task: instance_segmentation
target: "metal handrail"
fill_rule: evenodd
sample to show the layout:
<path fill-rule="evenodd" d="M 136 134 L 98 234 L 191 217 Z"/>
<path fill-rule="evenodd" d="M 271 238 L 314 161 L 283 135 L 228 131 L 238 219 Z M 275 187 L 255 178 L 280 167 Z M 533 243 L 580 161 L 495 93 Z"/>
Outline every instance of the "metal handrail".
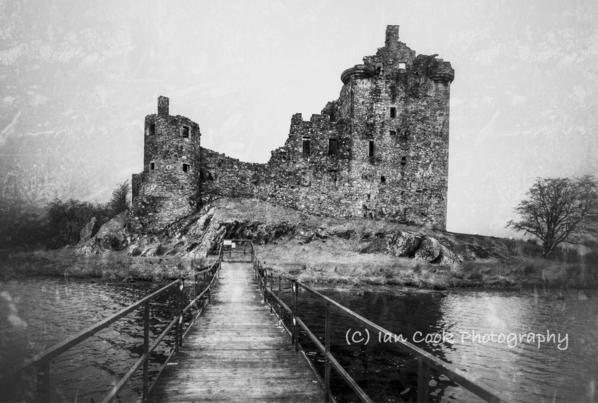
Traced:
<path fill-rule="evenodd" d="M 116 313 L 85 329 L 63 341 L 36 355 L 10 373 L 14 375 L 30 368 L 35 368 L 37 372 L 38 386 L 38 394 L 42 397 L 48 397 L 50 393 L 50 366 L 53 359 L 124 317 L 143 305 L 144 309 L 144 338 L 143 353 L 128 371 L 101 401 L 105 403 L 112 401 L 135 372 L 143 365 L 143 376 L 142 401 L 147 401 L 151 389 L 172 357 L 182 345 L 183 338 L 188 332 L 195 321 L 203 311 L 204 307 L 209 301 L 211 289 L 219 275 L 222 258 L 222 245 L 218 251 L 218 260 L 209 267 L 195 272 L 195 286 L 197 285 L 198 275 L 203 274 L 205 279 L 206 274 L 211 273 L 212 277 L 208 285 L 199 294 L 195 289 L 195 297 L 187 306 L 183 307 L 183 299 L 184 279 L 177 279 L 144 297 Z M 176 286 L 177 291 L 176 306 L 177 313 L 151 345 L 149 343 L 149 325 L 150 301 L 159 296 L 169 291 Z M 175 330 L 175 346 L 161 367 L 156 378 L 153 383 L 149 386 L 148 363 L 151 354 L 164 339 L 174 326 Z M 183 316 L 207 295 L 207 299 L 202 307 L 198 309 L 198 313 L 192 318 L 185 332 L 183 332 Z"/>
<path fill-rule="evenodd" d="M 372 400 L 346 371 L 330 351 L 330 328 L 329 311 L 331 306 L 358 321 L 369 328 L 392 340 L 397 340 L 392 345 L 417 358 L 418 376 L 417 402 L 427 402 L 429 398 L 428 386 L 429 382 L 430 370 L 434 370 L 444 375 L 467 390 L 486 401 L 491 402 L 501 402 L 505 401 L 495 391 L 484 385 L 473 381 L 448 364 L 422 349 L 404 340 L 394 333 L 375 323 L 297 280 L 286 276 L 278 275 L 278 290 L 282 289 L 282 279 L 292 284 L 293 301 L 292 308 L 285 304 L 273 289 L 272 272 L 268 278 L 268 269 L 263 267 L 257 258 L 252 241 L 248 241 L 251 245 L 254 271 L 265 301 L 275 310 L 267 296 L 271 297 L 282 309 L 292 316 L 292 330 L 290 330 L 293 344 L 298 348 L 299 340 L 298 327 L 302 329 L 320 352 L 324 355 L 325 363 L 325 374 L 323 384 L 327 397 L 333 399 L 330 389 L 330 371 L 332 366 L 363 402 L 371 402 Z M 298 317 L 297 300 L 299 288 L 303 288 L 325 302 L 325 329 L 324 344 L 318 339 L 304 322 Z"/>

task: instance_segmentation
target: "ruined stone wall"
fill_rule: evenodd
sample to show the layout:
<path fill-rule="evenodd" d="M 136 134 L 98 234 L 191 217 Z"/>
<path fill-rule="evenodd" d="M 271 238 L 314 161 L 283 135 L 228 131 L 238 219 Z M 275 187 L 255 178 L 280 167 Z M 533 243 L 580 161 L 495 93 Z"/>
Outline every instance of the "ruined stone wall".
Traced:
<path fill-rule="evenodd" d="M 341 75 L 342 87 L 338 99 L 328 103 L 320 113 L 305 121 L 299 113 L 292 117 L 288 136 L 283 146 L 273 151 L 267 164 L 246 163 L 219 153 L 199 147 L 199 127 L 187 118 L 168 115 L 168 99 L 161 97 L 159 101 L 159 114 L 147 116 L 144 161 L 144 172 L 133 180 L 135 214 L 140 225 L 153 230 L 194 211 L 198 193 L 202 204 L 216 197 L 253 197 L 316 214 L 346 217 L 364 217 L 388 219 L 445 229 L 447 201 L 450 84 L 455 76 L 449 63 L 434 56 L 418 55 L 398 39 L 398 26 L 387 26 L 385 45 L 372 56 L 365 57 L 362 63 L 346 70 Z M 190 138 L 182 138 L 181 131 L 184 126 L 190 127 Z M 188 160 L 191 174 L 179 168 Z"/>
<path fill-rule="evenodd" d="M 306 122 L 299 113 L 292 117 L 288 138 L 283 146 L 273 152 L 268 164 L 247 164 L 213 152 L 205 157 L 207 169 L 215 179 L 202 182 L 202 191 L 206 194 L 261 198 L 272 202 L 318 214 L 348 217 L 362 216 L 374 218 L 384 218 L 444 229 L 446 225 L 450 83 L 455 75 L 449 63 L 432 56 L 418 55 L 398 39 L 398 26 L 388 26 L 386 34 L 386 43 L 375 55 L 364 57 L 364 63 L 345 70 L 341 76 L 343 86 L 338 99 L 327 104 L 320 115 L 314 115 Z"/>
<path fill-rule="evenodd" d="M 144 169 L 142 173 L 132 178 L 133 188 L 133 215 L 132 226 L 147 232 L 155 232 L 160 230 L 170 223 L 195 211 L 195 206 L 198 195 L 198 186 L 197 173 L 199 162 L 196 156 L 199 150 L 200 138 L 200 132 L 198 124 L 183 116 L 170 116 L 168 110 L 168 98 L 160 97 L 158 103 L 158 114 L 147 115 L 145 119 L 144 146 Z"/>
<path fill-rule="evenodd" d="M 243 162 L 225 155 L 205 148 L 201 148 L 200 187 L 200 193 L 205 204 L 212 197 L 257 197 L 257 190 L 259 185 L 266 173 L 266 168 L 265 164 L 258 164 Z"/>

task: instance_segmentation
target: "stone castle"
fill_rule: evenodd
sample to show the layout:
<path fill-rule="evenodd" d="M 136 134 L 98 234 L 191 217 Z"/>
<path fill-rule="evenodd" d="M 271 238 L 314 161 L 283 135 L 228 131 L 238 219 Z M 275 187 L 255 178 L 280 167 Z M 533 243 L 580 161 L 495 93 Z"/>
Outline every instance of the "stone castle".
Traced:
<path fill-rule="evenodd" d="M 399 39 L 399 26 L 387 26 L 385 46 L 378 49 L 375 55 L 363 57 L 363 63 L 341 72 L 342 87 L 339 98 L 328 103 L 319 115 L 314 115 L 306 122 L 300 113 L 293 115 L 287 140 L 283 146 L 273 151 L 270 160 L 264 164 L 242 162 L 200 146 L 201 133 L 198 124 L 185 117 L 169 115 L 169 98 L 159 96 L 157 113 L 145 117 L 144 168 L 142 173 L 133 175 L 132 227 L 141 232 L 158 232 L 170 224 L 194 212 L 211 199 L 218 197 L 252 197 L 316 214 L 343 217 L 365 217 L 391 220 L 445 229 L 447 207 L 450 85 L 454 78 L 454 71 L 449 63 L 432 55 L 418 55 Z"/>

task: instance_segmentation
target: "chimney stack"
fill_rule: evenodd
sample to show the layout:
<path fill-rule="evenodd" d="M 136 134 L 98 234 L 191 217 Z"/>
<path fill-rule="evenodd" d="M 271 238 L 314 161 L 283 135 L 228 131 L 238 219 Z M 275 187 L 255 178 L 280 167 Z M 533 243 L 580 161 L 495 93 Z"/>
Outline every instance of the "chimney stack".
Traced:
<path fill-rule="evenodd" d="M 158 115 L 162 115 L 167 116 L 169 115 L 169 97 L 159 96 L 158 99 Z"/>
<path fill-rule="evenodd" d="M 397 45 L 399 40 L 399 25 L 388 25 L 386 28 L 386 36 L 385 43 L 386 47 L 391 47 L 389 46 Z"/>

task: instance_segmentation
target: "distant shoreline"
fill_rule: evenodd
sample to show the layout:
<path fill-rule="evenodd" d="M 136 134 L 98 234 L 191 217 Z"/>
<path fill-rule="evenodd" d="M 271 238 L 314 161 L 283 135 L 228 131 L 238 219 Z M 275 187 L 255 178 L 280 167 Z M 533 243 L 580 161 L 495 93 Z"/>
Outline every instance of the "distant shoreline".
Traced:
<path fill-rule="evenodd" d="M 382 288 L 440 291 L 465 289 L 474 290 L 506 290 L 513 291 L 537 288 L 558 289 L 598 289 L 598 277 L 595 269 L 568 264 L 553 264 L 548 267 L 542 267 L 543 262 L 530 262 L 508 267 L 504 263 L 472 262 L 459 271 L 445 265 L 415 264 L 408 259 L 398 259 L 396 264 L 383 263 L 379 265 L 355 264 L 342 264 L 330 262 L 316 262 L 307 264 L 277 263 L 270 259 L 265 264 L 274 276 L 283 275 L 292 277 L 302 282 L 319 287 L 355 288 L 360 290 Z M 175 256 L 153 257 L 133 257 L 121 252 L 108 252 L 101 255 L 81 256 L 75 254 L 73 247 L 57 250 L 16 253 L 0 260 L 0 281 L 44 276 L 55 277 L 99 279 L 107 281 L 143 281 L 160 282 L 178 278 L 192 279 L 195 269 L 205 265 L 205 260 L 190 260 Z"/>

